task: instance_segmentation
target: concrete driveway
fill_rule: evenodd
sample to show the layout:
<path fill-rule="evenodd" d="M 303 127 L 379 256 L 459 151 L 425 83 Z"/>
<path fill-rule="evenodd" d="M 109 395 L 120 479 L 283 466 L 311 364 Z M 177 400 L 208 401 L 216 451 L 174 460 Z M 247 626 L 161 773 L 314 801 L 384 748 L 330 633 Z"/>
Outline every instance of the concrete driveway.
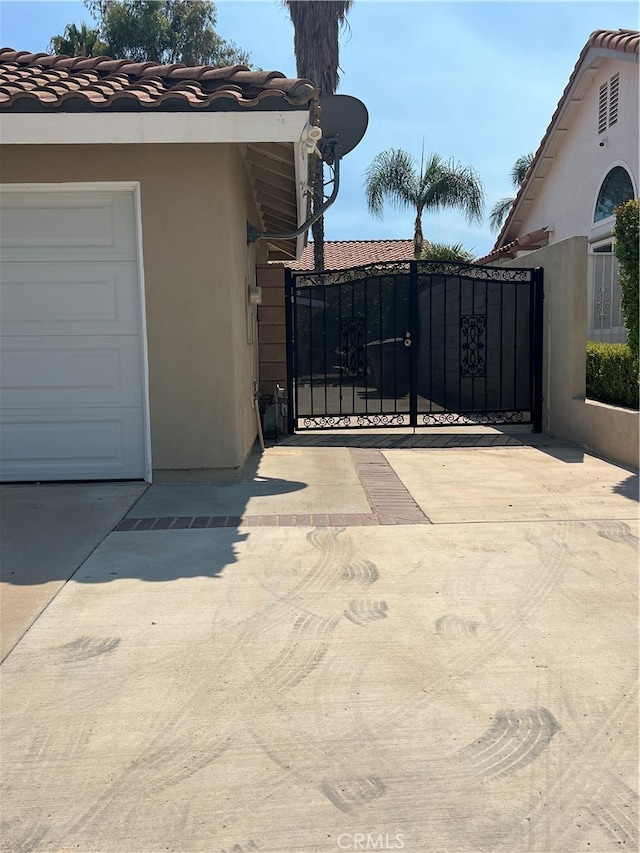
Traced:
<path fill-rule="evenodd" d="M 4 487 L 3 541 L 7 541 L 3 593 L 21 602 L 8 622 L 7 655 L 2 666 L 2 849 L 11 853 L 34 851 L 300 853 L 349 850 L 403 850 L 419 853 L 474 851 L 541 853 L 637 849 L 637 653 L 638 481 L 634 473 L 549 440 L 485 430 L 479 435 L 293 437 L 257 457 L 244 482 L 235 486 L 112 485 Z"/>

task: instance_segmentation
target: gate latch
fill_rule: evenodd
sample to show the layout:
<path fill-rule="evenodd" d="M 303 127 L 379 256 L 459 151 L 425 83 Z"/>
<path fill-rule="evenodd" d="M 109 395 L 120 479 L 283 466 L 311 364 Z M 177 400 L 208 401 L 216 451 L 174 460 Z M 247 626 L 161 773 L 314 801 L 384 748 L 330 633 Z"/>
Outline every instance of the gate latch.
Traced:
<path fill-rule="evenodd" d="M 411 332 L 407 330 L 404 334 L 404 346 L 407 347 L 411 347 L 412 343 L 411 336 Z"/>

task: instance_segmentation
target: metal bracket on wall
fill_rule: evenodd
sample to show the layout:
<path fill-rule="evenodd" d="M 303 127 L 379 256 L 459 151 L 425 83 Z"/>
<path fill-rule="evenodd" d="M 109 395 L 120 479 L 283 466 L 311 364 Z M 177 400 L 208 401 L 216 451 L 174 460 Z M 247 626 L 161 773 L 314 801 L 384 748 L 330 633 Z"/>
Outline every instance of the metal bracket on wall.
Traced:
<path fill-rule="evenodd" d="M 333 166 L 333 187 L 330 195 L 312 216 L 296 229 L 288 232 L 261 232 L 253 225 L 247 222 L 247 245 L 251 245 L 261 239 L 293 239 L 307 231 L 326 211 L 334 202 L 337 196 L 339 189 L 341 150 L 337 138 L 326 141 L 323 147 L 323 161 Z"/>

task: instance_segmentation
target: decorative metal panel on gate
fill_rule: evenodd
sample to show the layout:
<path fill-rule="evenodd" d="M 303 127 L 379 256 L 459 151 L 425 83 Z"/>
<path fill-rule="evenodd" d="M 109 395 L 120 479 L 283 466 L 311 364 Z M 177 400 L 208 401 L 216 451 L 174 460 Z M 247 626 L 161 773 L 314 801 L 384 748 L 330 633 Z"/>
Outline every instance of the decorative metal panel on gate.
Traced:
<path fill-rule="evenodd" d="M 344 375 L 351 378 L 363 378 L 366 374 L 365 353 L 364 346 L 365 342 L 364 325 L 362 320 L 349 320 L 342 325 L 341 338 L 342 343 L 341 352 L 342 360 L 340 365 Z"/>
<path fill-rule="evenodd" d="M 461 347 L 462 353 L 460 369 L 462 377 L 484 377 L 486 364 L 484 357 L 485 343 L 484 339 L 486 327 L 486 314 L 465 314 L 460 317 L 461 339 Z"/>

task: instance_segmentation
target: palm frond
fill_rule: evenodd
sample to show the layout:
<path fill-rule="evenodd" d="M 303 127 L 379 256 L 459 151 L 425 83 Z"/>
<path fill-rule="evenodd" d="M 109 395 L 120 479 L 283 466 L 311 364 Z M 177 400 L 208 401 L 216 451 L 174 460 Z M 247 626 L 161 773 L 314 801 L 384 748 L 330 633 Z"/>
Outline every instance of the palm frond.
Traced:
<path fill-rule="evenodd" d="M 512 168 L 510 174 L 511 181 L 514 188 L 519 189 L 523 182 L 527 172 L 533 160 L 534 156 L 534 152 L 529 152 L 528 154 L 522 155 L 517 159 Z"/>
<path fill-rule="evenodd" d="M 365 188 L 367 203 L 370 212 L 377 218 L 382 218 L 385 201 L 397 209 L 415 208 L 418 200 L 418 177 L 415 161 L 407 152 L 401 149 L 389 149 L 378 154 L 367 169 L 365 175 Z"/>
<path fill-rule="evenodd" d="M 503 198 L 496 203 L 491 210 L 489 217 L 490 228 L 497 233 L 501 228 L 512 206 L 515 199 L 513 198 Z"/>
<path fill-rule="evenodd" d="M 445 161 L 437 155 L 432 155 L 426 166 L 421 187 L 421 196 L 425 210 L 442 210 L 448 208 L 455 208 L 461 210 L 470 222 L 481 221 L 485 197 L 482 181 L 471 167 L 457 163 L 453 160 Z"/>

